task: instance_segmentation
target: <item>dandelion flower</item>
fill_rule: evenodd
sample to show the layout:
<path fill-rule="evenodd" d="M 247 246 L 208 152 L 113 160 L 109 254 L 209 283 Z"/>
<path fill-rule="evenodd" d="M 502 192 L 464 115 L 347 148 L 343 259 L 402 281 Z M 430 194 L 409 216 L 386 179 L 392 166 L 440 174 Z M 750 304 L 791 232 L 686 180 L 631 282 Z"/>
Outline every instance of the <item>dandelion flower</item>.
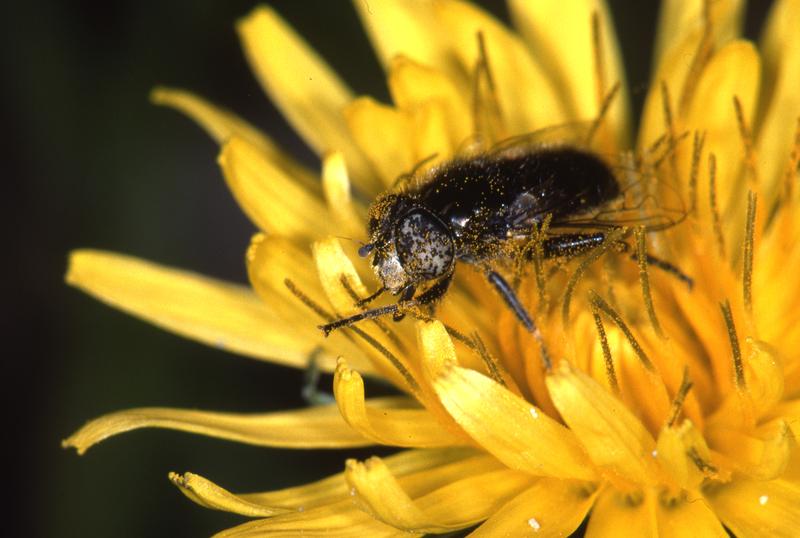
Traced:
<path fill-rule="evenodd" d="M 258 8 L 237 24 L 245 54 L 268 95 L 322 159 L 321 181 L 247 122 L 183 90 L 158 88 L 152 100 L 190 115 L 220 143 L 219 165 L 234 196 L 259 230 L 245 256 L 252 290 L 113 253 L 74 251 L 66 280 L 107 303 L 179 334 L 263 360 L 304 368 L 313 355 L 321 368 L 334 372 L 335 404 L 256 416 L 151 407 L 118 412 L 93 420 L 64 442 L 81 453 L 108 436 L 140 427 L 165 427 L 271 447 L 338 448 L 385 445 L 404 449 L 391 457 L 346 462 L 344 473 L 281 491 L 235 494 L 194 473 L 169 475 L 173 483 L 197 504 L 254 518 L 221 536 L 293 535 L 392 536 L 447 532 L 474 527 L 474 536 L 568 535 L 587 519 L 587 536 L 631 535 L 792 536 L 800 526 L 800 475 L 795 440 L 800 422 L 800 281 L 790 270 L 800 266 L 800 92 L 799 0 L 776 1 L 758 47 L 738 37 L 743 7 L 738 1 L 664 3 L 651 80 L 638 130 L 631 126 L 624 75 L 611 18 L 603 2 L 509 1 L 516 34 L 468 2 L 355 2 L 387 77 L 393 104 L 355 95 L 270 8 Z M 358 324 L 323 337 L 317 324 L 354 313 L 376 283 L 353 245 L 333 236 L 363 237 L 366 203 L 418 165 L 429 169 L 477 144 L 481 147 L 550 126 L 595 120 L 594 150 L 618 157 L 619 170 L 635 175 L 652 200 L 676 197 L 686 202 L 683 222 L 655 234 L 625 231 L 638 263 L 615 253 L 612 239 L 586 256 L 520 275 L 519 293 L 539 325 L 554 364 L 548 371 L 531 336 L 474 271 L 462 270 L 432 320 Z M 362 375 L 386 379 L 403 395 L 368 399 Z M 647 265 L 647 251 L 678 266 L 694 283 Z"/>

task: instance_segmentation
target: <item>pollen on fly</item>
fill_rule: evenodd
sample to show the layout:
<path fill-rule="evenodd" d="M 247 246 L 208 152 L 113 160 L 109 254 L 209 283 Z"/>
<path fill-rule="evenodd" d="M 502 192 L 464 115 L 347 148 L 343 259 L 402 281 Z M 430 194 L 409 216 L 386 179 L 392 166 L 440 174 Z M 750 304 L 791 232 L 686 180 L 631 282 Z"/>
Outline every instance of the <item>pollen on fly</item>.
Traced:
<path fill-rule="evenodd" d="M 526 329 L 538 340 L 545 365 L 549 369 L 549 358 L 539 330 L 506 276 L 517 268 L 533 264 L 535 255 L 543 259 L 569 259 L 603 247 L 605 242 L 614 242 L 618 251 L 631 252 L 631 248 L 625 240 L 631 227 L 642 226 L 647 233 L 662 230 L 680 223 L 688 212 L 681 206 L 670 209 L 656 203 L 651 186 L 641 179 L 642 168 L 631 164 L 624 166 L 575 142 L 540 143 L 541 138 L 574 139 L 548 129 L 546 133 L 534 133 L 502 142 L 488 151 L 437 165 L 421 174 L 409 173 L 397 187 L 376 197 L 369 210 L 368 242 L 359 249 L 361 257 L 371 257 L 372 267 L 381 284 L 377 291 L 359 303 L 363 307 L 387 291 L 399 298 L 395 303 L 361 312 L 320 326 L 325 334 L 360 321 L 390 314 L 397 322 L 406 314 L 432 308 L 447 292 L 459 264 L 468 264 L 481 272 Z M 691 284 L 691 280 L 672 264 L 648 255 L 646 261 Z M 575 125 L 560 127 L 554 131 L 576 130 Z M 666 148 L 665 156 L 675 148 Z M 529 248 L 536 238 L 536 248 Z"/>

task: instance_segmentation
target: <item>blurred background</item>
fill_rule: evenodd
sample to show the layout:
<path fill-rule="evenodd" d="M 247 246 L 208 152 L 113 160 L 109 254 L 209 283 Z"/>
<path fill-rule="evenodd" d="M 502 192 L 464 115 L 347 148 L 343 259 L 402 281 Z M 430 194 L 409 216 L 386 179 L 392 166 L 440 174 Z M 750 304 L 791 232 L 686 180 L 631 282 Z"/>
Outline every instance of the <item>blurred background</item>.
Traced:
<path fill-rule="evenodd" d="M 235 491 L 265 490 L 300 484 L 342 470 L 344 457 L 367 457 L 378 450 L 335 452 L 270 450 L 163 430 L 137 431 L 108 440 L 81 457 L 60 448 L 60 441 L 88 420 L 111 411 L 140 406 L 172 406 L 236 412 L 256 412 L 302 406 L 303 373 L 232 355 L 171 335 L 103 305 L 62 283 L 69 250 L 86 246 L 117 251 L 236 282 L 246 282 L 243 257 L 254 228 L 232 201 L 216 164 L 217 145 L 185 117 L 147 102 L 150 89 L 160 84 L 187 88 L 236 112 L 267 131 L 290 152 L 316 170 L 319 163 L 265 97 L 244 61 L 233 25 L 257 3 L 251 1 L 119 2 L 54 1 L 4 6 L 2 101 L 6 120 L 4 211 L 9 248 L 5 264 L 3 326 L 11 342 L 4 354 L 2 392 L 11 427 L 5 437 L 14 451 L 4 464 L 12 480 L 4 488 L 16 495 L 19 506 L 11 508 L 9 536 L 207 536 L 244 519 L 200 508 L 186 499 L 166 480 L 168 471 L 196 471 Z M 388 102 L 382 75 L 349 1 L 269 1 L 326 58 L 358 94 L 370 94 Z M 657 4 L 631 1 L 611 2 L 635 100 L 640 106 L 646 88 Z M 748 11 L 747 34 L 755 37 L 763 19 L 764 2 Z M 507 17 L 502 2 L 482 3 L 500 18 Z"/>

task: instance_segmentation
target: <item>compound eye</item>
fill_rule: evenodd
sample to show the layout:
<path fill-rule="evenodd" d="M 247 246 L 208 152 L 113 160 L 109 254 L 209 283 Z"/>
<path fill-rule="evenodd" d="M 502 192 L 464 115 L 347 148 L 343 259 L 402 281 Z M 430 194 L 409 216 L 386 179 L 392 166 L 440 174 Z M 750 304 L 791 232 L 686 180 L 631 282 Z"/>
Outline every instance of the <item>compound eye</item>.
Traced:
<path fill-rule="evenodd" d="M 395 229 L 395 245 L 400 263 L 407 274 L 415 279 L 432 279 L 445 275 L 451 268 L 454 262 L 454 247 L 451 235 L 442 222 L 426 210 L 417 209 L 408 213 L 400 220 Z"/>

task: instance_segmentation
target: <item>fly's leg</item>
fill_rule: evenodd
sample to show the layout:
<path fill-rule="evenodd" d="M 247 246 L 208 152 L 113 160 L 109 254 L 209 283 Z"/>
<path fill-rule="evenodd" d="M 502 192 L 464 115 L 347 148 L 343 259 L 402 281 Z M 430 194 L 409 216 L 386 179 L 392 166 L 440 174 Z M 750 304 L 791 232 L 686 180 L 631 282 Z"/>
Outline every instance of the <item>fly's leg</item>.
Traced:
<path fill-rule="evenodd" d="M 416 290 L 416 286 L 410 285 L 404 289 L 400 297 L 399 303 L 402 304 L 406 303 L 412 299 L 414 295 Z M 406 314 L 404 311 L 396 311 L 392 317 L 393 321 L 398 322 L 404 318 Z"/>
<path fill-rule="evenodd" d="M 357 305 L 360 307 L 365 306 L 372 302 L 376 299 L 387 290 L 382 286 L 377 289 L 374 293 L 368 296 L 363 299 L 358 300 Z"/>
<path fill-rule="evenodd" d="M 432 286 L 416 297 L 405 301 L 401 300 L 396 303 L 363 311 L 348 317 L 339 319 L 323 325 L 318 326 L 323 332 L 326 337 L 333 331 L 340 328 L 349 326 L 363 320 L 377 318 L 389 314 L 395 315 L 400 314 L 404 314 L 414 307 L 433 304 L 445 294 L 452 280 L 453 271 L 444 276 Z"/>
<path fill-rule="evenodd" d="M 572 257 L 590 250 L 602 244 L 606 239 L 606 233 L 602 232 L 588 234 L 561 234 L 542 240 L 542 247 L 543 257 L 547 259 L 561 257 Z"/>
<path fill-rule="evenodd" d="M 607 233 L 602 232 L 587 234 L 562 234 L 545 239 L 542 243 L 543 257 L 547 259 L 559 257 L 572 257 L 586 252 L 602 244 L 607 239 Z M 674 276 L 686 284 L 691 289 L 693 285 L 693 279 L 673 264 L 660 258 L 647 254 L 646 259 L 647 263 Z M 618 241 L 614 244 L 626 253 L 631 253 L 632 248 L 626 241 Z M 633 261 L 639 261 L 636 252 L 629 255 Z"/>
<path fill-rule="evenodd" d="M 552 368 L 552 362 L 544 342 L 542 335 L 534 321 L 520 301 L 510 285 L 501 275 L 494 271 L 491 271 L 486 274 L 488 280 L 495 288 L 529 333 L 531 333 L 536 340 L 540 348 L 541 357 L 545 370 L 549 372 Z"/>

